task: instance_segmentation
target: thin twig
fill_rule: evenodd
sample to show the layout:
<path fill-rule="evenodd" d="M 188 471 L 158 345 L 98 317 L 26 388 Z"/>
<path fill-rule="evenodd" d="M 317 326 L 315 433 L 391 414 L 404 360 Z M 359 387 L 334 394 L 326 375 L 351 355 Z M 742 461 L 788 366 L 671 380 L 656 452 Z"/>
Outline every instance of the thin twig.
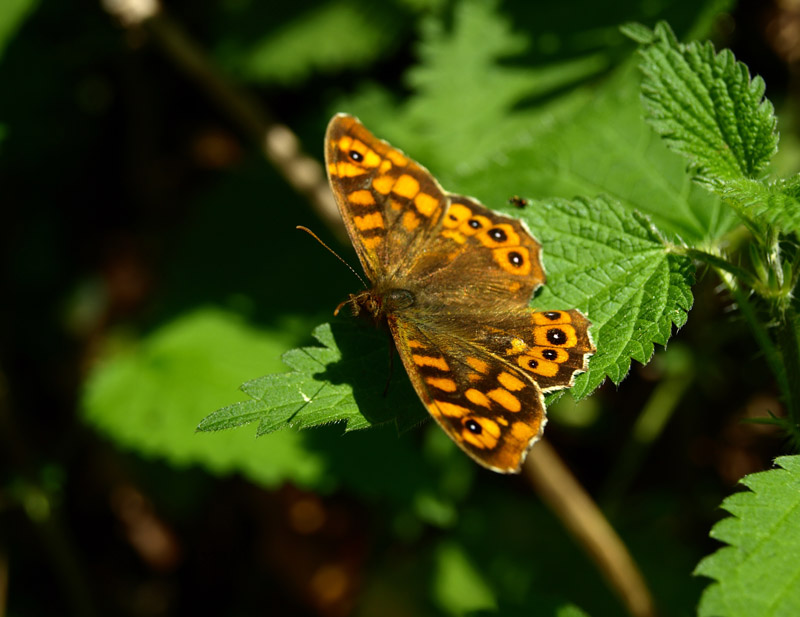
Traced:
<path fill-rule="evenodd" d="M 594 561 L 601 573 L 626 607 L 630 615 L 637 617 L 654 617 L 656 612 L 652 597 L 641 573 L 625 545 L 595 503 L 579 483 L 552 447 L 546 441 L 540 441 L 531 451 L 524 466 L 524 472 L 544 501 L 556 514 L 568 530 Z"/>

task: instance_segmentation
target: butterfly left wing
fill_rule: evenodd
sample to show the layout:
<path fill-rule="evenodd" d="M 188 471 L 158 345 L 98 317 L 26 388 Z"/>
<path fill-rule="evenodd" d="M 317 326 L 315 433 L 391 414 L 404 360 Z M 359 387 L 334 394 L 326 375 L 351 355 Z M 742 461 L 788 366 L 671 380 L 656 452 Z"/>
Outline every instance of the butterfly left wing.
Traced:
<path fill-rule="evenodd" d="M 325 137 L 325 154 L 328 177 L 341 214 L 351 240 L 368 277 L 374 283 L 403 272 L 433 234 L 449 202 L 448 197 L 436 180 L 425 168 L 386 142 L 375 137 L 355 117 L 345 114 L 336 114 L 330 122 Z"/>
<path fill-rule="evenodd" d="M 520 310 L 487 324 L 479 315 L 468 316 L 469 326 L 442 328 L 441 324 L 416 322 L 400 317 L 388 318 L 399 354 L 417 393 L 433 417 L 445 431 L 468 455 L 487 468 L 504 473 L 518 473 L 530 448 L 541 437 L 546 421 L 543 392 L 570 387 L 576 374 L 585 370 L 588 357 L 594 350 L 587 328 L 588 321 L 577 311 L 538 312 L 527 309 Z"/>

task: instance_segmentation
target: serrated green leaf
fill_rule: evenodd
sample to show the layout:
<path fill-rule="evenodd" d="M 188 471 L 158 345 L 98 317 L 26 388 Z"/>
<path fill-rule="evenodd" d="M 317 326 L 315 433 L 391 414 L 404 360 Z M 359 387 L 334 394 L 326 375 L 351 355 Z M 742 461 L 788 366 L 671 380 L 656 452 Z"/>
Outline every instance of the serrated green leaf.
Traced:
<path fill-rule="evenodd" d="M 543 246 L 543 259 L 548 280 L 541 294 L 535 298 L 534 305 L 542 309 L 581 308 L 593 323 L 591 331 L 598 351 L 589 364 L 589 371 L 578 378 L 572 392 L 578 398 L 590 393 L 608 376 L 616 385 L 628 374 L 631 358 L 646 365 L 654 351 L 654 342 L 665 346 L 675 326 L 683 326 L 693 302 L 691 287 L 694 281 L 694 269 L 691 260 L 666 242 L 648 220 L 640 214 L 632 213 L 610 198 L 602 197 L 596 199 L 556 200 L 531 203 L 521 214 Z"/>
<path fill-rule="evenodd" d="M 568 101 L 561 99 L 552 111 L 541 109 L 519 109 L 520 102 L 551 97 L 607 69 L 609 62 L 607 49 L 540 66 L 511 66 L 508 60 L 522 53 L 529 47 L 530 37 L 514 28 L 509 19 L 498 12 L 496 0 L 469 0 L 454 5 L 452 21 L 432 16 L 423 21 L 419 46 L 420 63 L 408 72 L 407 80 L 416 93 L 404 105 L 394 108 L 391 113 L 373 114 L 369 109 L 376 106 L 376 92 L 370 92 L 368 101 L 351 101 L 336 108 L 358 113 L 371 129 L 396 144 L 400 144 L 430 168 L 450 170 L 468 170 L 481 166 L 495 154 L 527 139 L 532 116 L 560 114 L 570 107 Z M 385 104 L 392 99 L 385 95 L 379 100 Z"/>
<path fill-rule="evenodd" d="M 716 523 L 710 536 L 729 545 L 702 559 L 694 573 L 716 580 L 703 593 L 698 610 L 699 617 L 793 617 L 800 614 L 800 472 L 800 456 L 783 456 L 774 461 L 779 468 L 746 476 L 741 482 L 751 490 L 732 495 L 724 500 L 722 507 L 732 515 Z"/>
<path fill-rule="evenodd" d="M 313 333 L 320 345 L 291 350 L 282 357 L 293 372 L 269 375 L 243 385 L 242 390 L 253 399 L 222 408 L 204 419 L 197 428 L 202 431 L 230 428 L 259 420 L 257 434 L 262 435 L 287 427 L 306 428 L 342 421 L 346 432 L 393 421 L 401 432 L 427 418 L 427 414 L 411 389 L 407 378 L 398 375 L 390 385 L 392 396 L 384 396 L 390 365 L 388 333 L 371 330 L 352 320 L 344 320 L 318 326 Z"/>
<path fill-rule="evenodd" d="M 213 439 L 193 431 L 197 423 L 209 410 L 230 400 L 234 394 L 232 387 L 257 370 L 279 369 L 278 354 L 294 341 L 280 332 L 264 333 L 247 327 L 238 316 L 212 309 L 204 309 L 179 318 L 150 335 L 131 351 L 117 354 L 97 366 L 88 379 L 82 397 L 82 405 L 86 421 L 121 445 L 149 456 L 166 458 L 176 465 L 199 464 L 216 473 L 244 472 L 255 481 L 270 486 L 290 481 L 306 484 L 318 481 L 325 467 L 318 453 L 304 447 L 304 438 L 289 430 L 259 441 L 243 431 L 232 431 Z"/>
<path fill-rule="evenodd" d="M 726 181 L 760 176 L 777 150 L 778 138 L 772 104 L 764 98 L 765 86 L 760 76 L 751 79 L 746 65 L 737 61 L 728 49 L 716 54 L 711 42 L 680 44 L 667 24 L 663 23 L 656 25 L 653 42 L 641 49 L 642 97 L 648 120 L 672 149 L 687 157 L 695 168 L 699 179 L 712 187 L 718 187 Z"/>
<path fill-rule="evenodd" d="M 760 225 L 765 223 L 776 226 L 783 232 L 800 234 L 800 196 L 797 189 L 799 176 L 787 180 L 761 181 L 746 179 L 740 179 L 727 182 L 720 192 L 745 220 L 751 221 Z"/>

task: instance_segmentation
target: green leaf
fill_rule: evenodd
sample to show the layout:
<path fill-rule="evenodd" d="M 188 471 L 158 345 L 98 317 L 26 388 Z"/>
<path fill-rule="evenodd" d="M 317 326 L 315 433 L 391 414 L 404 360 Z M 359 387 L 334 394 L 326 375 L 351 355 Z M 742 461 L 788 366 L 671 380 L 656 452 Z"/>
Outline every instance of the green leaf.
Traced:
<path fill-rule="evenodd" d="M 741 482 L 751 490 L 731 495 L 723 501 L 722 507 L 732 515 L 713 526 L 711 537 L 729 545 L 704 558 L 698 565 L 695 573 L 715 580 L 703 593 L 698 610 L 699 617 L 750 617 L 754 616 L 793 617 L 800 614 L 800 558 L 800 456 L 782 456 L 775 461 L 778 468 L 746 476 Z"/>
<path fill-rule="evenodd" d="M 737 61 L 728 49 L 716 54 L 711 42 L 680 44 L 667 24 L 662 22 L 657 25 L 653 34 L 653 41 L 641 50 L 642 96 L 648 120 L 672 149 L 688 158 L 695 168 L 699 180 L 712 187 L 720 187 L 725 181 L 760 177 L 777 150 L 778 138 L 772 104 L 764 98 L 765 84 L 759 76 L 751 79 L 747 66 Z"/>
<path fill-rule="evenodd" d="M 798 190 L 800 175 L 786 180 L 760 181 L 749 179 L 740 179 L 727 182 L 720 192 L 737 212 L 746 220 L 761 225 L 765 223 L 776 226 L 783 232 L 793 232 L 800 235 L 800 196 Z"/>
<path fill-rule="evenodd" d="M 403 122 L 413 127 L 413 132 L 424 139 L 420 151 L 430 163 L 435 161 L 451 169 L 469 169 L 494 152 L 518 141 L 530 122 L 530 113 L 510 113 L 519 101 L 552 95 L 606 69 L 609 61 L 603 52 L 585 54 L 580 57 L 537 67 L 509 66 L 505 61 L 526 51 L 530 42 L 528 35 L 514 31 L 509 21 L 497 11 L 497 1 L 469 1 L 455 5 L 452 28 L 448 28 L 440 19 L 430 18 L 424 22 L 419 50 L 420 64 L 409 71 L 408 81 L 416 93 L 404 111 Z M 454 114 L 453 103 L 457 102 L 458 111 Z"/>
<path fill-rule="evenodd" d="M 593 324 L 591 331 L 598 351 L 589 363 L 589 371 L 578 378 L 571 392 L 579 398 L 590 393 L 608 377 L 617 385 L 628 374 L 631 357 L 645 365 L 654 353 L 654 342 L 665 346 L 675 326 L 683 326 L 693 302 L 691 287 L 694 281 L 694 268 L 690 259 L 681 254 L 681 249 L 668 244 L 645 216 L 627 210 L 611 198 L 601 197 L 596 199 L 556 200 L 531 203 L 521 214 L 543 245 L 543 259 L 548 282 L 533 303 L 539 309 L 560 309 L 577 307 L 584 311 Z"/>
<path fill-rule="evenodd" d="M 38 0 L 4 0 L 0 5 L 0 60 L 2 57 L 5 49 L 16 33 L 25 21 L 35 10 L 39 4 Z"/>
<path fill-rule="evenodd" d="M 134 349 L 114 355 L 96 366 L 88 380 L 81 399 L 85 420 L 118 443 L 148 456 L 167 459 L 176 465 L 200 464 L 215 473 L 244 472 L 255 481 L 271 487 L 290 480 L 302 484 L 318 481 L 325 467 L 318 453 L 304 447 L 304 439 L 297 433 L 288 430 L 260 441 L 241 431 L 232 431 L 212 439 L 194 432 L 197 422 L 214 407 L 223 405 L 234 396 L 233 384 L 239 383 L 255 371 L 275 370 L 279 367 L 278 354 L 295 341 L 278 330 L 266 334 L 245 326 L 238 316 L 211 309 L 204 309 L 179 318 L 147 337 Z"/>
<path fill-rule="evenodd" d="M 402 30 L 397 27 L 399 15 L 390 5 L 361 3 L 345 0 L 337 0 L 302 9 L 291 19 L 283 21 L 280 28 L 266 31 L 255 42 L 243 44 L 225 40 L 217 54 L 232 72 L 249 81 L 294 85 L 308 79 L 315 73 L 331 72 L 348 68 L 360 68 L 375 60 L 394 44 Z"/>
<path fill-rule="evenodd" d="M 423 22 L 418 50 L 420 62 L 407 73 L 407 80 L 414 93 L 403 106 L 392 103 L 392 93 L 380 94 L 372 90 L 363 98 L 340 103 L 336 110 L 347 109 L 358 114 L 373 131 L 403 148 L 431 169 L 464 170 L 479 168 L 495 154 L 529 139 L 531 118 L 545 115 L 561 114 L 571 109 L 570 96 L 562 98 L 553 107 L 531 108 L 530 100 L 547 100 L 607 69 L 609 62 L 607 49 L 581 54 L 577 57 L 538 66 L 512 66 L 509 59 L 518 59 L 530 46 L 530 36 L 514 29 L 509 19 L 499 13 L 496 0 L 470 0 L 454 4 L 452 21 L 431 16 Z"/>
<path fill-rule="evenodd" d="M 370 329 L 352 319 L 343 319 L 332 324 L 323 324 L 315 329 L 313 335 L 321 345 L 291 350 L 283 355 L 283 362 L 293 370 L 287 373 L 269 375 L 244 384 L 241 389 L 252 399 L 222 408 L 204 419 L 197 428 L 201 431 L 219 430 L 259 421 L 258 436 L 286 427 L 305 428 L 343 421 L 346 432 L 393 421 L 401 431 L 415 425 L 428 416 L 411 389 L 408 379 L 400 375 L 390 384 L 391 396 L 384 396 L 390 365 L 389 334 Z"/>

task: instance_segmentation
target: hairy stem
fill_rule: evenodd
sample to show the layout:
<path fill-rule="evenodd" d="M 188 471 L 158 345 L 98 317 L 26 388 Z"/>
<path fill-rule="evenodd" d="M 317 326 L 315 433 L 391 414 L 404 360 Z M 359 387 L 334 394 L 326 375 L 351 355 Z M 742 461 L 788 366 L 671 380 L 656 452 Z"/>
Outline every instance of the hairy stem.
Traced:
<path fill-rule="evenodd" d="M 777 344 L 782 357 L 786 375 L 787 392 L 785 393 L 788 412 L 793 424 L 797 425 L 800 421 L 800 348 L 796 328 L 797 316 L 795 310 L 790 306 L 780 318 L 776 333 Z"/>

